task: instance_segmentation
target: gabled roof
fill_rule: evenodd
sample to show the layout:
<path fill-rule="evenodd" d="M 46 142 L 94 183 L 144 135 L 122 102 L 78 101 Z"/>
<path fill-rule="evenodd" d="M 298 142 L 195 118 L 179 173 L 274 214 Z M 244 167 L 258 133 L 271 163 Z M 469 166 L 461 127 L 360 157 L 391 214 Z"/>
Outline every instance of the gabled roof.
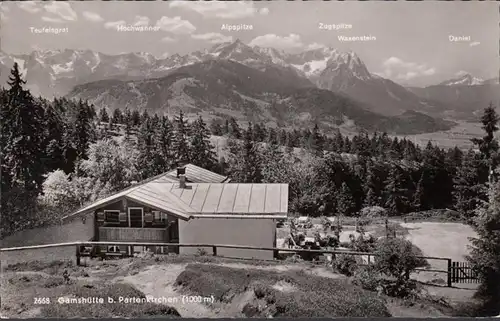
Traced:
<path fill-rule="evenodd" d="M 237 184 L 215 183 L 188 183 L 186 188 L 180 188 L 178 183 L 170 183 L 169 173 L 161 175 L 139 185 L 125 190 L 93 203 L 64 218 L 65 219 L 92 211 L 111 203 L 115 202 L 122 198 L 126 198 L 149 207 L 174 214 L 184 219 L 189 219 L 193 217 L 248 217 L 271 218 L 285 218 L 288 211 L 288 184 Z M 199 167 L 195 167 L 195 173 L 200 173 Z"/>
<path fill-rule="evenodd" d="M 177 169 L 176 169 L 160 174 L 142 181 L 121 191 L 104 198 L 96 201 L 63 218 L 63 220 L 74 216 L 75 215 L 91 211 L 93 209 L 104 206 L 115 201 L 119 198 L 126 196 L 132 200 L 133 196 L 127 195 L 131 192 L 142 186 L 151 182 L 163 182 L 172 183 L 179 182 L 179 178 L 177 178 Z M 213 183 L 226 183 L 230 181 L 229 177 L 220 175 L 195 165 L 191 164 L 185 165 L 186 171 L 185 175 L 188 182 Z"/>

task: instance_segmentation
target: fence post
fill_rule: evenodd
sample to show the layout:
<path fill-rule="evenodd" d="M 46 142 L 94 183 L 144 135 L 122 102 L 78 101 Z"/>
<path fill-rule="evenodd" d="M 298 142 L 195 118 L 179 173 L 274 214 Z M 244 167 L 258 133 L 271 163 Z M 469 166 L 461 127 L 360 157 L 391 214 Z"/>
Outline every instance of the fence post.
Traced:
<path fill-rule="evenodd" d="M 78 245 L 76 245 L 76 265 L 79 266 L 80 266 L 81 262 L 80 246 Z"/>
<path fill-rule="evenodd" d="M 452 259 L 447 259 L 447 267 L 448 265 L 447 271 L 448 269 L 447 278 L 447 285 L 448 287 L 452 287 Z"/>
<path fill-rule="evenodd" d="M 215 246 L 213 246 L 213 256 L 217 256 L 217 247 Z"/>

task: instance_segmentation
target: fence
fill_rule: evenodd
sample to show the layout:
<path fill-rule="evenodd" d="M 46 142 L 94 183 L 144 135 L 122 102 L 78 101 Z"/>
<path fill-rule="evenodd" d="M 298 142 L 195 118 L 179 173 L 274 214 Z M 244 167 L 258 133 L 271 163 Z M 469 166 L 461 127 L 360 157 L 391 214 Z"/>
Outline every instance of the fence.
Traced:
<path fill-rule="evenodd" d="M 453 283 L 479 283 L 479 279 L 477 273 L 473 269 L 468 262 L 452 262 L 452 266 L 451 281 Z"/>
<path fill-rule="evenodd" d="M 217 257 L 217 248 L 254 250 L 273 251 L 276 257 L 279 252 L 286 252 L 300 254 L 310 253 L 323 254 L 340 255 L 340 254 L 366 257 L 369 265 L 371 261 L 375 261 L 370 258 L 378 256 L 374 253 L 338 250 L 321 250 L 297 249 L 257 247 L 236 245 L 216 244 L 191 244 L 169 243 L 130 242 L 73 242 L 69 243 L 65 243 L 31 246 L 22 247 L 4 248 L 0 249 L 0 253 L 52 248 L 69 247 L 74 247 L 75 251 L 73 252 L 76 258 L 76 264 L 80 266 L 82 256 L 89 256 L 81 252 L 81 247 L 88 246 L 140 246 L 147 247 L 151 246 L 180 248 L 181 247 L 212 248 L 212 254 Z M 461 280 L 471 280 L 477 276 L 471 272 L 466 271 L 473 271 L 470 267 L 463 264 L 456 264 L 462 262 L 452 262 L 450 258 L 434 257 L 419 257 L 428 260 L 438 260 L 447 262 L 447 270 L 429 269 L 417 269 L 417 271 L 422 271 L 442 273 L 447 274 L 447 284 L 450 288 L 453 282 L 461 282 Z M 467 278 L 459 277 L 457 273 L 463 273 Z"/>

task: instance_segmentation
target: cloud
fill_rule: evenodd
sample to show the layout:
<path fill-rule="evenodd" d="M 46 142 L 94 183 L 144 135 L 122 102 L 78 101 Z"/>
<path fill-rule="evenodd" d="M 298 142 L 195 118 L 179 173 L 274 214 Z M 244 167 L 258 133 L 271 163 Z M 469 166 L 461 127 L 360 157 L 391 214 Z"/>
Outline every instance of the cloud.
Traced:
<path fill-rule="evenodd" d="M 308 50 L 312 50 L 325 48 L 327 47 L 323 44 L 317 43 L 313 43 L 309 45 L 305 48 Z"/>
<path fill-rule="evenodd" d="M 41 9 L 38 5 L 39 4 L 31 1 L 23 1 L 18 3 L 18 7 L 23 10 L 33 14 L 38 12 L 42 10 Z"/>
<path fill-rule="evenodd" d="M 44 15 L 41 19 L 46 22 L 52 23 L 56 23 L 60 24 L 61 23 L 65 23 L 66 21 L 62 19 L 58 18 L 53 18 L 45 16 Z"/>
<path fill-rule="evenodd" d="M 116 29 L 117 27 L 126 25 L 126 21 L 122 20 L 118 20 L 120 21 L 116 21 L 106 22 L 104 25 L 104 27 L 107 29 Z"/>
<path fill-rule="evenodd" d="M 105 20 L 97 13 L 88 11 L 87 11 L 83 11 L 82 14 L 85 19 L 92 22 L 100 22 Z"/>
<path fill-rule="evenodd" d="M 424 64 L 420 64 L 413 62 L 406 62 L 399 58 L 395 57 L 390 57 L 383 63 L 384 71 L 377 74 L 383 77 L 390 78 L 394 78 L 400 80 L 410 80 L 418 77 L 435 75 L 437 69 L 428 67 Z"/>
<path fill-rule="evenodd" d="M 177 16 L 173 18 L 163 16 L 157 21 L 156 26 L 161 28 L 161 30 L 169 32 L 175 34 L 189 34 L 193 33 L 196 29 L 196 27 L 188 21 L 181 18 L 181 17 Z"/>
<path fill-rule="evenodd" d="M 269 10 L 267 7 L 263 7 L 265 8 L 261 8 L 259 11 L 259 14 L 264 15 L 268 15 L 270 11 Z"/>
<path fill-rule="evenodd" d="M 170 56 L 171 55 L 167 52 L 164 53 L 158 56 L 154 56 L 158 59 L 164 59 Z"/>
<path fill-rule="evenodd" d="M 72 9 L 70 4 L 67 2 L 58 1 L 54 1 L 49 4 L 44 5 L 45 10 L 50 13 L 55 15 L 62 19 L 69 21 L 76 21 L 78 18 L 76 12 Z"/>
<path fill-rule="evenodd" d="M 269 12 L 268 8 L 257 9 L 252 1 L 191 1 L 173 0 L 169 6 L 171 8 L 177 8 L 194 11 L 206 17 L 211 18 L 238 19 L 251 17 L 258 13 L 266 16 Z"/>
<path fill-rule="evenodd" d="M 463 70 L 461 70 L 459 71 L 454 75 L 459 77 L 462 76 L 469 74 L 469 73 Z"/>
<path fill-rule="evenodd" d="M 4 21 L 8 20 L 8 18 L 3 11 L 0 11 L 0 20 Z"/>
<path fill-rule="evenodd" d="M 148 17 L 144 16 L 136 16 L 133 25 L 136 26 L 149 26 L 150 22 L 150 19 Z"/>
<path fill-rule="evenodd" d="M 164 37 L 160 40 L 163 42 L 168 42 L 166 43 L 170 42 L 174 42 L 177 40 L 175 39 L 167 36 L 165 37 Z"/>
<path fill-rule="evenodd" d="M 472 47 L 475 46 L 480 45 L 480 42 L 474 42 L 470 43 L 471 48 Z"/>
<path fill-rule="evenodd" d="M 204 34 L 192 35 L 193 40 L 194 39 L 206 41 L 212 43 L 216 44 L 214 43 L 232 42 L 233 38 L 232 36 L 228 36 L 218 33 L 208 33 Z"/>
<path fill-rule="evenodd" d="M 275 34 L 268 34 L 256 37 L 248 44 L 252 46 L 268 47 L 272 47 L 278 49 L 284 50 L 291 49 L 303 48 L 304 46 L 299 35 L 295 34 L 291 34 L 287 36 L 282 37 Z"/>

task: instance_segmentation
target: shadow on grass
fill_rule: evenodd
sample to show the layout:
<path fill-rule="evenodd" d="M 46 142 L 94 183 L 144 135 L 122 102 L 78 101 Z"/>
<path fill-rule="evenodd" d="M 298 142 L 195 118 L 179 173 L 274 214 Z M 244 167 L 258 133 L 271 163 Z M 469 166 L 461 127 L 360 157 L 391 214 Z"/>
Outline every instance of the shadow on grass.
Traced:
<path fill-rule="evenodd" d="M 378 298 L 376 294 L 354 286 L 345 280 L 338 280 L 310 275 L 302 271 L 277 272 L 248 269 L 244 270 L 218 266 L 211 266 L 199 264 L 189 264 L 176 280 L 176 286 L 187 294 L 206 296 L 214 296 L 216 301 L 223 303 L 230 303 L 234 297 L 247 291 L 254 291 L 253 300 L 246 305 L 242 312 L 247 316 L 274 317 L 386 317 L 391 316 L 382 299 Z M 295 291 L 282 291 L 275 289 L 272 285 L 280 282 L 288 284 Z"/>

